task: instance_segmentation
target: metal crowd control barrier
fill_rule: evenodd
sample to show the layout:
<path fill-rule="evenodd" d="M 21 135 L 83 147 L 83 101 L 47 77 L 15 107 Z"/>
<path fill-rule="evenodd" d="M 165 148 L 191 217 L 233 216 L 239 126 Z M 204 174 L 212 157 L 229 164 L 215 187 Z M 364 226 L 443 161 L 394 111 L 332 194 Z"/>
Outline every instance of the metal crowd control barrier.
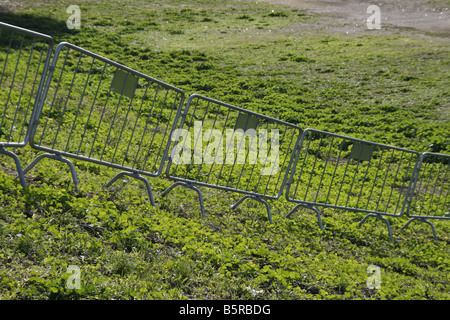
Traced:
<path fill-rule="evenodd" d="M 252 199 L 265 204 L 270 222 L 272 222 L 270 207 L 266 199 L 276 199 L 281 196 L 285 173 L 289 165 L 290 158 L 302 130 L 298 126 L 200 95 L 195 94 L 190 96 L 180 120 L 180 124 L 173 133 L 171 139 L 173 143 L 167 169 L 167 176 L 176 182 L 160 195 L 164 196 L 176 186 L 183 186 L 196 191 L 199 197 L 201 212 L 205 217 L 202 193 L 196 186 L 203 186 L 245 194 L 232 208 L 236 208 L 244 199 Z"/>
<path fill-rule="evenodd" d="M 450 219 L 450 203 L 449 199 L 450 189 L 450 155 L 431 153 L 425 153 L 422 154 L 418 162 L 413 186 L 411 190 L 408 207 L 407 216 L 411 218 L 402 228 L 406 228 L 411 222 L 416 221 L 425 222 L 431 226 L 435 239 L 438 239 L 434 225 L 428 220 L 439 219 Z"/>
<path fill-rule="evenodd" d="M 360 225 L 370 216 L 379 218 L 386 222 L 391 240 L 392 236 L 389 220 L 383 216 L 395 217 L 402 215 L 407 208 L 407 197 L 412 184 L 414 168 L 419 154 L 414 151 L 362 140 L 313 129 L 306 129 L 303 134 L 297 150 L 294 155 L 293 164 L 287 184 L 286 194 L 287 200 L 298 204 L 285 217 L 289 217 L 300 206 L 307 207 L 316 211 L 321 229 L 322 225 L 320 213 L 314 206 L 319 206 L 367 213 Z"/>
<path fill-rule="evenodd" d="M 17 169 L 18 176 L 23 187 L 26 187 L 21 161 L 16 154 L 5 149 L 24 147 L 28 142 L 30 134 L 30 124 L 35 115 L 34 115 L 44 83 L 54 44 L 52 37 L 36 32 L 0 22 L 0 65 L 2 69 L 0 80 L 1 109 L 0 120 L 0 153 L 13 158 Z"/>
<path fill-rule="evenodd" d="M 156 177 L 162 172 L 169 145 L 169 138 L 183 105 L 185 95 L 182 90 L 67 42 L 63 42 L 57 46 L 44 91 L 45 99 L 39 109 L 39 120 L 34 127 L 30 144 L 32 148 L 46 152 L 38 156 L 24 171 L 26 173 L 42 159 L 46 157 L 67 163 L 71 169 L 73 181 L 77 188 L 78 182 L 73 164 L 68 158 L 76 159 L 123 170 L 107 183 L 107 187 L 124 175 L 141 180 L 146 184 L 150 199 L 154 206 L 154 202 L 149 183 L 142 175 Z"/>
<path fill-rule="evenodd" d="M 50 66 L 54 42 L 50 36 L 0 22 L 0 65 L 2 69 L 0 80 L 1 113 L 0 132 L 0 153 L 14 159 L 22 186 L 26 186 L 24 175 L 45 157 L 69 164 L 75 188 L 79 183 L 74 166 L 68 157 L 122 170 L 105 185 L 110 186 L 122 176 L 129 176 L 145 183 L 150 200 L 154 204 L 151 188 L 146 176 L 156 177 L 162 173 L 165 162 L 169 160 L 166 170 L 167 176 L 175 182 L 163 192 L 162 197 L 177 186 L 187 187 L 198 193 L 202 215 L 205 216 L 202 192 L 197 186 L 209 187 L 244 194 L 231 208 L 235 208 L 246 199 L 252 199 L 265 204 L 270 222 L 272 218 L 267 199 L 278 199 L 286 186 L 286 199 L 297 204 L 285 217 L 291 216 L 300 205 L 314 210 L 317 214 L 319 225 L 323 229 L 320 213 L 316 206 L 367 213 L 360 225 L 369 217 L 378 218 L 386 222 L 391 240 L 392 234 L 389 221 L 385 216 L 398 217 L 405 213 L 410 219 L 401 229 L 405 228 L 413 221 L 425 222 L 431 226 L 437 240 L 435 227 L 429 220 L 450 218 L 449 201 L 450 155 L 425 152 L 420 157 L 419 152 L 313 129 L 302 130 L 295 125 L 200 95 L 191 95 L 183 110 L 185 95 L 182 90 L 67 42 L 59 43 Z M 28 142 L 32 148 L 43 152 L 23 170 L 18 156 L 4 148 L 23 148 Z"/>

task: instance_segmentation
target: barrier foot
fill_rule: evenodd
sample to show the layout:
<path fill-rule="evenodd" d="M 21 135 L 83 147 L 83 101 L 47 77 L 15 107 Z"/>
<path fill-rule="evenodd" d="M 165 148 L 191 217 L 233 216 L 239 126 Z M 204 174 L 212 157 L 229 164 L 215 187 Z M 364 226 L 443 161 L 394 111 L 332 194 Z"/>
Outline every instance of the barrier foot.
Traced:
<path fill-rule="evenodd" d="M 14 161 L 16 166 L 18 177 L 23 188 L 25 188 L 27 187 L 26 182 L 24 176 L 24 174 L 20 160 L 17 156 L 17 155 L 12 152 L 5 149 L 4 148 L 3 146 L 0 146 L 0 153 L 10 157 L 13 158 Z"/>
<path fill-rule="evenodd" d="M 30 169 L 31 169 L 40 161 L 44 158 L 48 158 L 65 163 L 70 167 L 73 182 L 75 186 L 75 191 L 78 191 L 78 185 L 79 185 L 76 172 L 73 164 L 70 160 L 63 158 L 61 155 L 57 154 L 41 154 L 28 165 L 23 171 L 24 176 Z"/>
<path fill-rule="evenodd" d="M 193 185 L 188 183 L 182 182 L 176 182 L 173 184 L 168 188 L 160 194 L 160 197 L 166 196 L 169 192 L 177 186 L 182 186 L 188 188 L 197 192 L 199 198 L 199 202 L 201 210 L 202 217 L 205 217 L 205 212 L 203 198 L 202 194 L 200 189 Z"/>
<path fill-rule="evenodd" d="M 412 218 L 399 230 L 402 230 L 408 226 L 411 222 L 416 221 L 423 222 L 429 224 L 431 226 L 435 240 L 438 240 L 437 234 L 435 228 L 435 226 L 429 221 L 424 218 Z"/>
<path fill-rule="evenodd" d="M 150 184 L 148 180 L 137 173 L 136 172 L 130 173 L 132 172 L 125 172 L 125 171 L 119 173 L 110 180 L 105 186 L 107 188 L 109 187 L 122 176 L 126 176 L 142 181 L 146 186 L 147 191 L 152 206 L 155 206 L 155 204 Z"/>
<path fill-rule="evenodd" d="M 319 226 L 322 231 L 323 229 L 323 227 L 321 217 L 319 210 L 315 207 L 311 205 L 305 204 L 297 204 L 285 217 L 285 218 L 289 218 L 299 207 L 305 207 L 308 209 L 315 211 L 317 216 Z"/>
<path fill-rule="evenodd" d="M 231 209 L 234 209 L 245 200 L 248 199 L 256 200 L 257 201 L 263 203 L 266 207 L 268 213 L 268 217 L 271 224 L 272 222 L 272 218 L 271 213 L 270 206 L 267 201 L 259 197 L 249 195 L 245 195 L 240 199 L 233 205 L 232 204 Z"/>
<path fill-rule="evenodd" d="M 378 214 L 372 214 L 372 213 L 367 215 L 359 222 L 358 226 L 360 226 L 364 223 L 367 218 L 372 216 L 373 217 L 383 220 L 387 225 L 389 235 L 391 239 L 392 242 L 393 240 L 393 238 L 391 229 L 390 224 L 387 218 L 384 217 Z"/>

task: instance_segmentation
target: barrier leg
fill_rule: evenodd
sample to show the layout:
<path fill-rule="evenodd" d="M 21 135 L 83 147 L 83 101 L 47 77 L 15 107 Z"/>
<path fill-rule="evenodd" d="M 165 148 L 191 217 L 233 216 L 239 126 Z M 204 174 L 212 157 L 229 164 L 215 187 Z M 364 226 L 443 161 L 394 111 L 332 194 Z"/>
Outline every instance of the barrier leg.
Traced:
<path fill-rule="evenodd" d="M 57 154 L 41 154 L 28 165 L 23 171 L 24 176 L 30 169 L 31 169 L 40 161 L 44 158 L 48 158 L 65 163 L 70 167 L 72 177 L 75 187 L 75 191 L 78 191 L 78 185 L 79 185 L 76 172 L 73 163 L 69 160 L 64 158 Z"/>
<path fill-rule="evenodd" d="M 272 222 L 272 220 L 270 206 L 267 201 L 261 198 L 254 196 L 249 195 L 245 195 L 235 203 L 235 204 L 231 206 L 231 210 L 232 209 L 238 208 L 236 207 L 241 204 L 244 200 L 249 199 L 255 200 L 262 203 L 266 206 L 266 211 L 267 209 L 268 217 L 271 224 Z"/>
<path fill-rule="evenodd" d="M 238 200 L 235 204 L 231 206 L 231 209 L 234 209 L 246 199 L 251 197 L 248 195 L 246 195 L 244 196 Z"/>
<path fill-rule="evenodd" d="M 315 207 L 307 204 L 297 204 L 285 217 L 285 218 L 289 218 L 299 207 L 305 207 L 316 212 L 317 217 L 319 226 L 322 231 L 323 229 L 323 227 L 321 217 L 319 210 Z"/>
<path fill-rule="evenodd" d="M 358 226 L 360 226 L 370 217 L 374 217 L 383 220 L 387 225 L 388 231 L 392 242 L 393 240 L 393 238 L 391 229 L 390 224 L 387 218 L 384 217 L 379 214 L 375 214 L 371 213 L 367 215 L 359 222 Z"/>
<path fill-rule="evenodd" d="M 20 178 L 21 185 L 25 188 L 27 187 L 24 176 L 24 174 L 20 160 L 17 156 L 17 155 L 12 152 L 5 149 L 4 148 L 3 146 L 0 146 L 0 153 L 10 157 L 13 158 L 13 159 L 15 163 L 18 175 L 19 180 Z"/>
<path fill-rule="evenodd" d="M 148 180 L 137 173 L 133 172 L 134 173 L 126 172 L 121 172 L 114 176 L 106 185 L 105 183 L 105 187 L 109 187 L 122 176 L 126 176 L 142 181 L 146 186 L 147 191 L 152 206 L 155 206 L 155 204 L 150 184 Z"/>
<path fill-rule="evenodd" d="M 205 212 L 203 198 L 202 194 L 200 189 L 193 185 L 188 183 L 180 182 L 178 181 L 173 184 L 168 188 L 160 194 L 160 197 L 166 196 L 169 192 L 177 186 L 182 186 L 190 189 L 195 191 L 198 194 L 202 217 L 205 217 Z"/>
<path fill-rule="evenodd" d="M 429 221 L 423 218 L 412 218 L 399 230 L 402 230 L 408 226 L 411 222 L 416 221 L 423 222 L 429 224 L 431 226 L 435 240 L 438 240 L 437 234 L 435 228 L 435 226 Z"/>

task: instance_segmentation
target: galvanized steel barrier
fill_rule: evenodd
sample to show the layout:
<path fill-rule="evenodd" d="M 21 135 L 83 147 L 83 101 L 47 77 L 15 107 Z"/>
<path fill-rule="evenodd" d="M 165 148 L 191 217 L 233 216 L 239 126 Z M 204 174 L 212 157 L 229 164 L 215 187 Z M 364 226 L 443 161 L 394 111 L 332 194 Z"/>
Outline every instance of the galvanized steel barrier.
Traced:
<path fill-rule="evenodd" d="M 19 148 L 27 145 L 30 135 L 31 124 L 35 116 L 33 112 L 40 98 L 53 48 L 53 40 L 50 36 L 4 23 L 0 21 L 0 63 L 2 70 L 0 80 L 1 107 L 2 113 L 0 123 L 0 153 L 13 158 L 17 169 L 18 176 L 23 187 L 27 187 L 21 163 L 17 155 L 4 148 Z"/>
<path fill-rule="evenodd" d="M 287 185 L 286 194 L 287 200 L 298 204 L 287 214 L 288 218 L 298 207 L 303 206 L 316 210 L 320 227 L 322 228 L 321 216 L 315 206 L 349 210 L 368 213 L 360 223 L 361 225 L 369 216 L 379 218 L 386 222 L 391 239 L 392 235 L 389 221 L 384 216 L 401 216 L 407 208 L 407 197 L 411 189 L 414 171 L 419 154 L 415 151 L 372 142 L 318 130 L 308 129 L 304 131 L 293 160 L 293 165 Z"/>
<path fill-rule="evenodd" d="M 175 187 L 180 185 L 193 189 L 198 193 L 202 215 L 205 216 L 202 194 L 196 186 L 204 186 L 244 194 L 243 198 L 231 207 L 235 208 L 246 199 L 252 199 L 265 204 L 269 219 L 272 223 L 270 207 L 265 199 L 276 199 L 281 196 L 284 184 L 285 172 L 289 166 L 289 162 L 301 130 L 298 126 L 270 117 L 200 95 L 193 94 L 188 100 L 177 130 L 173 132 L 172 137 L 173 144 L 169 163 L 167 169 L 167 176 L 176 182 L 160 195 L 164 196 Z"/>
<path fill-rule="evenodd" d="M 72 44 L 64 42 L 57 45 L 44 90 L 45 99 L 37 111 L 40 117 L 34 128 L 30 142 L 31 147 L 37 150 L 47 152 L 38 156 L 24 171 L 26 173 L 42 159 L 46 157 L 65 162 L 70 166 L 75 186 L 78 185 L 75 169 L 69 158 L 87 161 L 121 170 L 106 186 L 110 185 L 123 175 L 138 179 L 145 183 L 152 205 L 154 202 L 149 183 L 142 175 L 155 177 L 161 174 L 167 154 L 170 135 L 184 102 L 184 94 L 182 90 Z"/>
<path fill-rule="evenodd" d="M 0 22 L 0 62 L 3 67 L 0 81 L 3 109 L 0 125 L 0 153 L 14 158 L 22 186 L 26 186 L 24 175 L 45 157 L 69 164 L 75 188 L 78 181 L 74 165 L 68 158 L 86 161 L 122 170 L 105 185 L 110 186 L 122 176 L 128 176 L 144 182 L 152 205 L 154 201 L 149 181 L 143 176 L 161 176 L 167 161 L 166 174 L 174 183 L 160 195 L 164 196 L 177 186 L 183 186 L 198 192 L 202 217 L 205 212 L 200 186 L 240 193 L 244 196 L 231 207 L 235 208 L 247 198 L 264 203 L 271 223 L 271 212 L 267 199 L 278 199 L 285 192 L 286 199 L 297 204 L 285 217 L 290 217 L 298 207 L 306 207 L 316 212 L 320 228 L 323 228 L 318 206 L 367 213 L 360 225 L 369 217 L 379 218 L 386 222 L 391 240 L 392 234 L 389 221 L 385 216 L 396 217 L 406 214 L 410 219 L 401 229 L 405 228 L 413 221 L 425 222 L 431 226 L 437 240 L 435 226 L 428 220 L 449 218 L 449 187 L 450 155 L 414 151 L 314 129 L 302 130 L 299 126 L 197 94 L 191 95 L 183 109 L 185 95 L 182 90 L 70 43 L 62 42 L 56 48 L 52 62 L 53 39 L 49 36 Z M 23 170 L 17 155 L 4 148 L 23 147 L 29 143 L 32 148 L 43 152 Z"/>
<path fill-rule="evenodd" d="M 413 184 L 408 201 L 407 216 L 411 218 L 402 228 L 406 228 L 411 222 L 418 221 L 426 223 L 431 226 L 435 238 L 437 241 L 437 236 L 434 225 L 429 220 L 441 219 L 446 220 L 450 219 L 450 203 L 449 199 L 450 191 L 450 155 L 425 152 L 421 156 L 417 164 L 414 177 Z"/>

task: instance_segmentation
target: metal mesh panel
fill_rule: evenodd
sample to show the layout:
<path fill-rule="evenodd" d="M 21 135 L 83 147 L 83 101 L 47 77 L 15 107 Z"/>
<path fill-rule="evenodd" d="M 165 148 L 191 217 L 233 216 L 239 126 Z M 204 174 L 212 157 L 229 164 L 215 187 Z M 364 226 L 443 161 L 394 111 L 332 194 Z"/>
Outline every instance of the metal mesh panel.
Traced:
<path fill-rule="evenodd" d="M 62 43 L 58 45 L 52 65 L 52 72 L 46 84 L 46 98 L 41 108 L 39 121 L 31 143 L 33 148 L 67 157 L 88 161 L 132 172 L 138 172 L 145 175 L 156 176 L 161 173 L 164 163 L 171 131 L 183 104 L 184 94 L 181 90 L 103 57 L 68 43 Z"/>
<path fill-rule="evenodd" d="M 28 143 L 35 114 L 42 91 L 52 52 L 53 40 L 50 36 L 0 22 L 0 66 L 1 70 L 0 85 L 0 153 L 13 159 L 17 169 L 18 176 L 23 187 L 26 187 L 24 175 L 20 160 L 15 153 L 4 149 L 14 147 L 23 147 Z"/>
<path fill-rule="evenodd" d="M 287 200 L 310 205 L 344 209 L 384 215 L 397 216 L 401 215 L 405 209 L 405 201 L 411 185 L 414 169 L 418 156 L 417 152 L 409 150 L 348 137 L 308 128 L 304 133 L 296 156 L 286 192 Z"/>
<path fill-rule="evenodd" d="M 267 198 L 278 198 L 281 194 L 284 180 L 291 156 L 300 133 L 301 129 L 294 125 L 209 98 L 198 95 L 192 95 L 188 101 L 180 127 L 172 135 L 173 143 L 171 147 L 171 164 L 168 168 L 168 174 L 171 179 L 211 187 Z"/>
<path fill-rule="evenodd" d="M 3 23 L 0 23 L 0 66 L 1 70 L 0 83 L 1 104 L 0 133 L 0 145 L 16 147 L 26 145 L 28 138 L 28 129 L 35 104 L 43 84 L 53 45 L 53 39 L 49 36 Z"/>
<path fill-rule="evenodd" d="M 450 219 L 450 203 L 449 199 L 450 193 L 450 155 L 431 153 L 424 153 L 421 157 L 417 169 L 417 174 L 414 182 L 414 186 L 411 193 L 411 203 L 408 212 L 408 216 L 417 218 L 438 219 Z"/>

